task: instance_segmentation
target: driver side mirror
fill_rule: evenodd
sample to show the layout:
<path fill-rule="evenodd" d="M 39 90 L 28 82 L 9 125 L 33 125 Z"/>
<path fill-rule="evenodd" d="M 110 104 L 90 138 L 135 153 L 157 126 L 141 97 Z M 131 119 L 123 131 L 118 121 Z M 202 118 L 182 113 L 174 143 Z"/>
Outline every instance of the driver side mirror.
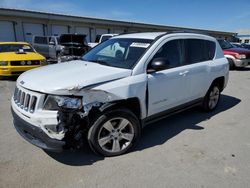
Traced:
<path fill-rule="evenodd" d="M 50 41 L 49 44 L 49 45 L 53 45 L 54 47 L 55 43 L 54 41 Z"/>
<path fill-rule="evenodd" d="M 170 62 L 165 58 L 156 58 L 152 60 L 151 64 L 151 68 L 155 71 L 159 71 L 167 69 L 170 67 Z"/>

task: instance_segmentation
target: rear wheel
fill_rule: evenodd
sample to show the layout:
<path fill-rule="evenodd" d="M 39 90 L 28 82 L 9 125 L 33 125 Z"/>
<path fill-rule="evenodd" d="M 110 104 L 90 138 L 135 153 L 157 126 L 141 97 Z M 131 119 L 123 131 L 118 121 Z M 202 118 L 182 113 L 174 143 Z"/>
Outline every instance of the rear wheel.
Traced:
<path fill-rule="evenodd" d="M 203 104 L 203 109 L 206 111 L 212 111 L 217 107 L 220 97 L 220 89 L 219 85 L 215 83 L 215 84 L 212 85 L 209 89 L 204 99 Z"/>
<path fill-rule="evenodd" d="M 103 114 L 95 121 L 93 125 L 90 129 L 88 135 L 88 139 L 90 147 L 94 150 L 94 152 L 98 153 L 104 156 L 115 156 L 123 154 L 133 147 L 138 140 L 140 136 L 140 125 L 138 120 L 136 116 L 130 111 L 126 109 L 119 109 L 113 110 L 107 112 Z"/>

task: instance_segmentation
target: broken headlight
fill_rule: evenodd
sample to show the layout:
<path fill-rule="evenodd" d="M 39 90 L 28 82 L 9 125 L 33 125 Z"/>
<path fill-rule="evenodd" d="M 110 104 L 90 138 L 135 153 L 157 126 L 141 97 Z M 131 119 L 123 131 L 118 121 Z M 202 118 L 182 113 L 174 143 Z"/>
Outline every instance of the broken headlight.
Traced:
<path fill-rule="evenodd" d="M 77 109 L 80 109 L 82 106 L 82 100 L 79 98 L 72 97 L 56 96 L 48 95 L 48 96 L 45 101 L 43 108 L 45 110 L 59 110 L 59 108 Z"/>

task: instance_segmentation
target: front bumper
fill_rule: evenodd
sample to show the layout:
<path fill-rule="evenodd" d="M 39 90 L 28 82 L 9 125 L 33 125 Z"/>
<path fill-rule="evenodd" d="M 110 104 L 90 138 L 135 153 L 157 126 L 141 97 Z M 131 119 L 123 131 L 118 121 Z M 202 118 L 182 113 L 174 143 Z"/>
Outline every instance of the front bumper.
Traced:
<path fill-rule="evenodd" d="M 65 141 L 60 140 L 56 140 L 49 137 L 45 134 L 41 128 L 34 126 L 31 124 L 27 122 L 22 119 L 11 109 L 13 117 L 13 122 L 14 126 L 19 134 L 26 140 L 32 144 L 40 148 L 51 151 L 56 152 L 60 152 L 64 149 L 65 143 Z"/>
<path fill-rule="evenodd" d="M 40 65 L 33 65 L 29 66 L 0 66 L 0 76 L 10 76 L 19 75 L 26 71 L 27 71 L 34 68 L 40 67 Z"/>
<path fill-rule="evenodd" d="M 235 59 L 234 62 L 235 62 L 235 66 L 238 67 L 245 67 L 249 65 L 250 65 L 250 59 Z"/>

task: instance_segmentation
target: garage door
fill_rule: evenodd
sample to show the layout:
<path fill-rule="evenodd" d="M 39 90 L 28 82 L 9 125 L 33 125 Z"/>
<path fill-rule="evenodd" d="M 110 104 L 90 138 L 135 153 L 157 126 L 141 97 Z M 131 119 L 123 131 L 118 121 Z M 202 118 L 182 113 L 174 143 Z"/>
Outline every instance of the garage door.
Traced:
<path fill-rule="evenodd" d="M 15 41 L 15 35 L 13 22 L 4 21 L 0 21 L 0 41 Z"/>
<path fill-rule="evenodd" d="M 75 33 L 79 34 L 83 34 L 87 35 L 87 39 L 86 37 L 88 43 L 89 41 L 90 43 L 90 35 L 89 28 L 85 27 L 75 27 Z"/>
<path fill-rule="evenodd" d="M 96 35 L 108 34 L 106 33 L 108 33 L 108 29 L 96 29 Z"/>
<path fill-rule="evenodd" d="M 52 35 L 56 36 L 60 36 L 62 34 L 67 34 L 68 32 L 68 26 L 56 25 L 52 25 Z"/>
<path fill-rule="evenodd" d="M 25 41 L 29 42 L 30 44 L 32 41 L 32 39 L 34 35 L 43 36 L 44 36 L 44 31 L 43 24 L 39 24 L 27 23 L 23 23 L 23 27 L 24 31 Z"/>
<path fill-rule="evenodd" d="M 107 34 L 108 33 L 108 29 L 103 29 L 97 28 L 96 31 L 96 35 L 95 42 L 98 42 L 102 34 Z"/>
<path fill-rule="evenodd" d="M 114 29 L 114 33 L 117 34 L 124 33 L 124 30 L 122 29 Z"/>

